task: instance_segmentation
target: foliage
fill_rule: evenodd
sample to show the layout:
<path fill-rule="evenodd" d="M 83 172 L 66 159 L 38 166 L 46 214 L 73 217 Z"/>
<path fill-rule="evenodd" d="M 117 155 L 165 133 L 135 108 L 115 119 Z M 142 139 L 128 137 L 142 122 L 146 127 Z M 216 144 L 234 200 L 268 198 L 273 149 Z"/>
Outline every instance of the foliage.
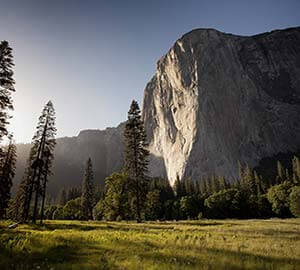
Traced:
<path fill-rule="evenodd" d="M 0 46 L 0 143 L 4 136 L 8 135 L 7 127 L 10 116 L 8 113 L 8 110 L 13 110 L 13 102 L 11 97 L 11 93 L 15 91 L 14 85 L 15 83 L 13 76 L 14 75 L 13 68 L 14 65 L 13 60 L 12 49 L 7 41 L 1 41 Z"/>
<path fill-rule="evenodd" d="M 287 181 L 286 181 L 281 184 L 277 185 L 276 185 L 272 187 L 268 190 L 267 197 L 269 201 L 272 205 L 272 209 L 274 213 L 275 213 L 280 217 L 290 217 L 291 213 L 289 209 L 289 197 L 291 190 L 291 183 Z"/>
<path fill-rule="evenodd" d="M 93 180 L 94 182 L 94 176 L 92 162 L 90 157 L 87 161 L 86 166 L 85 172 L 82 184 L 82 190 L 81 201 L 82 213 L 84 220 L 93 219 L 93 208 L 95 204 L 94 189 L 94 185 Z"/>
<path fill-rule="evenodd" d="M 7 147 L 4 151 L 3 159 L 2 157 L 0 160 L 0 219 L 4 217 L 5 216 L 6 208 L 8 207 L 8 203 L 11 198 L 11 188 L 13 183 L 13 179 L 15 175 L 16 163 L 16 146 L 12 139 L 12 137 L 10 137 L 9 145 Z"/>
<path fill-rule="evenodd" d="M 83 219 L 83 216 L 81 204 L 81 198 L 77 198 L 67 202 L 66 204 L 63 208 L 63 217 L 64 219 L 73 220 L 79 220 Z"/>
<path fill-rule="evenodd" d="M 51 205 L 47 207 L 46 206 L 44 216 L 46 220 L 51 220 L 53 219 L 53 215 L 56 210 L 58 207 L 55 205 Z"/>
<path fill-rule="evenodd" d="M 228 189 L 226 189 L 213 194 L 206 199 L 204 203 L 204 204 L 208 209 L 208 217 L 213 218 L 215 217 L 220 218 L 234 218 L 239 217 L 239 212 L 242 199 L 242 195 L 240 191 L 236 189 L 232 188 Z"/>
<path fill-rule="evenodd" d="M 102 220 L 104 218 L 105 208 L 104 202 L 103 199 L 100 199 L 93 209 L 93 214 L 94 220 Z"/>
<path fill-rule="evenodd" d="M 147 149 L 146 134 L 144 128 L 144 124 L 141 118 L 141 113 L 137 102 L 134 99 L 131 104 L 124 132 L 125 150 L 125 169 L 128 174 L 131 183 L 130 185 L 131 209 L 134 214 L 138 222 L 140 222 L 142 218 L 142 213 L 144 205 L 144 198 L 147 193 L 148 182 L 146 176 L 148 164 L 148 157 L 149 153 Z"/>
<path fill-rule="evenodd" d="M 110 176 L 105 179 L 106 188 L 106 192 L 102 207 L 104 208 L 103 216 L 108 220 L 114 220 L 118 219 L 125 220 L 129 219 L 131 216 L 130 206 L 129 187 L 129 176 L 125 173 L 114 173 Z"/>
<path fill-rule="evenodd" d="M 296 217 L 300 217 L 300 186 L 294 186 L 291 190 L 291 192 L 289 196 L 290 208 L 291 213 Z"/>

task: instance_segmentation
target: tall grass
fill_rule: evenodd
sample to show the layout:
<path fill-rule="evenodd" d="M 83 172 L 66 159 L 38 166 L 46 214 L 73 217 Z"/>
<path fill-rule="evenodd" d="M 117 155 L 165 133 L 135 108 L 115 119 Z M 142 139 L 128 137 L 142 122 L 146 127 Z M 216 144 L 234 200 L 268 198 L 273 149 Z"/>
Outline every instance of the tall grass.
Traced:
<path fill-rule="evenodd" d="M 153 270 L 178 269 L 182 270 L 195 269 L 231 269 L 235 270 L 242 269 L 284 269 L 300 269 L 300 219 L 283 220 L 275 219 L 273 220 L 241 220 L 174 222 L 156 222 L 139 224 L 122 222 L 91 222 L 69 221 L 47 221 L 44 226 L 23 225 L 11 230 L 7 229 L 8 222 L 0 222 L 0 269 L 55 269 L 59 270 L 78 269 L 135 269 L 139 270 L 148 269 Z"/>

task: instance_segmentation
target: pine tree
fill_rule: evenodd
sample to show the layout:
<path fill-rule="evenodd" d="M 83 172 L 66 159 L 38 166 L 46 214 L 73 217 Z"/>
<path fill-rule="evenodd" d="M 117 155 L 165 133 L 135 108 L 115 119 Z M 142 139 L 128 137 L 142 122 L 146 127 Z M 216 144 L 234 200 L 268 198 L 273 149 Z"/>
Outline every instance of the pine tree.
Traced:
<path fill-rule="evenodd" d="M 141 113 L 137 102 L 133 100 L 131 104 L 130 109 L 128 113 L 128 119 L 126 124 L 124 133 L 125 145 L 125 169 L 127 172 L 132 183 L 131 187 L 133 203 L 133 209 L 138 223 L 141 221 L 141 214 L 143 209 L 146 193 L 147 195 L 148 181 L 146 175 L 148 168 L 148 157 L 149 153 L 147 149 L 146 135 L 143 122 L 141 119 Z"/>
<path fill-rule="evenodd" d="M 11 197 L 11 188 L 13 183 L 12 181 L 15 175 L 16 163 L 16 146 L 13 141 L 12 136 L 9 136 L 10 141 L 5 152 L 4 158 L 1 160 L 0 175 L 0 219 L 4 217 L 5 213 L 5 209 L 8 207 L 8 203 Z"/>
<path fill-rule="evenodd" d="M 285 170 L 280 161 L 277 161 L 277 171 L 276 184 L 279 184 L 286 180 L 286 177 Z"/>
<path fill-rule="evenodd" d="M 174 184 L 174 191 L 177 199 L 181 199 L 180 198 L 187 195 L 186 187 L 184 181 L 181 181 L 178 176 L 177 177 Z"/>
<path fill-rule="evenodd" d="M 293 182 L 294 184 L 298 184 L 299 186 L 300 182 L 300 161 L 298 157 L 296 156 L 295 155 L 292 161 L 293 169 Z"/>
<path fill-rule="evenodd" d="M 259 177 L 256 171 L 254 171 L 254 177 L 256 185 L 256 194 L 259 196 L 263 194 L 264 193 L 264 189 L 262 180 L 260 176 Z"/>
<path fill-rule="evenodd" d="M 36 154 L 36 150 L 33 146 L 30 151 L 29 157 L 27 161 L 27 166 L 24 173 L 23 177 L 18 187 L 17 193 L 13 203 L 13 212 L 16 220 L 20 222 L 24 222 L 28 220 L 30 208 L 30 190 L 33 185 L 32 180 L 32 174 L 33 172 L 32 167 L 32 163 Z"/>
<path fill-rule="evenodd" d="M 82 190 L 81 203 L 83 216 L 85 220 L 92 219 L 93 219 L 93 208 L 95 204 L 94 191 L 94 185 L 93 180 L 94 182 L 94 176 L 93 171 L 91 158 L 89 158 L 86 164 L 85 174 L 83 179 L 82 186 Z"/>
<path fill-rule="evenodd" d="M 65 205 L 67 202 L 67 197 L 65 188 L 64 188 L 60 191 L 59 198 L 59 202 L 58 202 L 60 206 L 65 206 Z"/>
<path fill-rule="evenodd" d="M 46 189 L 47 177 L 51 172 L 51 168 L 53 159 L 53 155 L 55 144 L 55 136 L 56 132 L 55 123 L 55 113 L 52 102 L 50 100 L 45 106 L 39 119 L 36 132 L 33 138 L 32 146 L 30 156 L 28 162 L 28 166 L 26 170 L 27 175 L 30 175 L 31 179 L 27 181 L 28 188 L 25 189 L 27 193 L 25 197 L 26 201 L 24 212 L 24 221 L 28 220 L 31 202 L 33 194 L 35 193 L 35 197 L 34 204 L 32 220 L 34 224 L 36 222 L 38 207 L 39 197 L 42 196 L 42 201 L 45 201 Z"/>
<path fill-rule="evenodd" d="M 224 176 L 219 176 L 218 179 L 219 186 L 220 190 L 223 190 L 227 188 L 227 184 L 225 179 Z"/>
<path fill-rule="evenodd" d="M 50 170 L 52 165 L 54 148 L 56 143 L 55 138 L 56 133 L 55 122 L 55 111 L 53 105 L 50 100 L 44 107 L 38 123 L 37 130 L 33 138 L 33 143 L 38 150 L 37 155 L 34 162 L 32 166 L 34 171 L 33 172 L 32 181 L 34 185 L 35 198 L 34 203 L 33 216 L 32 220 L 34 224 L 36 222 L 38 207 L 39 197 L 42 196 L 43 203 L 45 199 L 47 178 L 51 171 Z"/>
<path fill-rule="evenodd" d="M 212 193 L 215 193 L 219 191 L 220 189 L 218 178 L 214 175 L 211 177 L 212 191 Z"/>
<path fill-rule="evenodd" d="M 12 69 L 14 65 L 13 60 L 12 50 L 9 45 L 8 41 L 2 41 L 0 44 L 0 142 L 4 136 L 8 134 L 7 127 L 9 117 L 8 110 L 12 110 L 13 108 L 12 102 L 11 93 L 15 91 L 14 86 L 15 82 L 13 78 L 13 74 L 14 74 Z"/>

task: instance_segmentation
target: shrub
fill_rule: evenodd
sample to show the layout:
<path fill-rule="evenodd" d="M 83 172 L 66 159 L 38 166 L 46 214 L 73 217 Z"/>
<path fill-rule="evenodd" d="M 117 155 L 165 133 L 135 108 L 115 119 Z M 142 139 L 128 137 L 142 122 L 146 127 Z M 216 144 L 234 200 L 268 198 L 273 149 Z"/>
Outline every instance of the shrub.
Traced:
<path fill-rule="evenodd" d="M 230 189 L 225 189 L 213 194 L 206 199 L 204 203 L 204 204 L 208 209 L 208 216 L 211 218 L 234 218 L 239 216 L 240 212 L 240 206 L 242 199 L 241 192 L 236 189 L 232 188 Z"/>
<path fill-rule="evenodd" d="M 273 186 L 269 189 L 267 193 L 267 197 L 269 201 L 272 205 L 272 208 L 273 212 L 277 214 L 278 216 L 283 218 L 292 216 L 289 208 L 290 204 L 289 201 L 289 197 L 291 190 L 291 183 L 290 183 L 286 181 L 281 184 Z"/>

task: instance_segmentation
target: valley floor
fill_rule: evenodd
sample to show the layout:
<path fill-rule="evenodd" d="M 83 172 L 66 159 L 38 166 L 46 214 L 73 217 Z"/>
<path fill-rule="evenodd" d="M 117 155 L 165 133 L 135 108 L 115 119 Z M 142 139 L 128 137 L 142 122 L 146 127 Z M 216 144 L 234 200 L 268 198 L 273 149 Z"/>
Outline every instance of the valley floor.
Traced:
<path fill-rule="evenodd" d="M 49 269 L 53 270 L 118 269 L 138 270 L 199 269 L 223 270 L 255 269 L 259 270 L 268 269 L 300 269 L 300 219 L 272 219 L 270 220 L 214 220 L 171 222 L 154 222 L 141 224 L 121 222 L 91 222 L 69 221 L 46 221 L 43 226 L 21 225 L 14 229 L 7 229 L 9 222 L 5 221 L 0 222 L 0 270 L 13 269 Z"/>

